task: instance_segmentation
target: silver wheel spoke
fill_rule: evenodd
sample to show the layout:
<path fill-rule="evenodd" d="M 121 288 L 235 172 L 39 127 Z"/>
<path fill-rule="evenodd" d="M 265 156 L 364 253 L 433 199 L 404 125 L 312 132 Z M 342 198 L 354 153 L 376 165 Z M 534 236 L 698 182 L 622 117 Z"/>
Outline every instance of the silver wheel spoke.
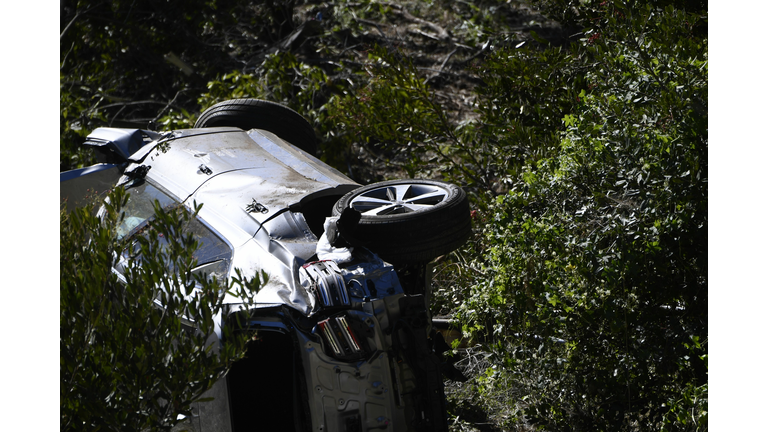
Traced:
<path fill-rule="evenodd" d="M 357 210 L 364 214 L 366 214 L 381 208 L 393 205 L 391 201 L 368 196 L 361 196 L 352 200 L 351 203 L 352 207 Z"/>
<path fill-rule="evenodd" d="M 403 201 L 408 196 L 411 189 L 411 185 L 396 185 L 396 186 L 389 188 L 394 191 L 395 196 L 395 200 Z"/>
<path fill-rule="evenodd" d="M 403 207 L 396 204 L 392 204 L 392 205 L 364 213 L 366 215 L 385 215 L 403 213 Z"/>
<path fill-rule="evenodd" d="M 420 211 L 427 210 L 433 207 L 433 205 L 422 205 L 418 204 L 404 203 L 402 209 L 403 207 L 404 212 L 415 212 Z"/>
<path fill-rule="evenodd" d="M 420 204 L 430 205 L 434 205 L 445 200 L 447 193 L 442 190 L 437 190 L 430 193 L 428 193 L 417 196 L 404 200 L 405 203 Z"/>

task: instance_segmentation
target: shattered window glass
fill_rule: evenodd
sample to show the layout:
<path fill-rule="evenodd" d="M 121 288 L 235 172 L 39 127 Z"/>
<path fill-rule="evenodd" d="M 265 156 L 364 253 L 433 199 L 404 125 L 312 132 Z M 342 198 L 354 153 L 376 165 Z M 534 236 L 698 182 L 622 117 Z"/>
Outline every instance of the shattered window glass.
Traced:
<path fill-rule="evenodd" d="M 168 209 L 177 203 L 171 197 L 145 181 L 128 189 L 129 196 L 128 200 L 123 209 L 123 219 L 117 229 L 117 234 L 119 239 L 123 238 L 143 227 L 154 215 L 154 208 L 153 203 L 157 200 L 163 209 Z"/>
<path fill-rule="evenodd" d="M 143 229 L 151 222 L 154 215 L 154 204 L 156 200 L 164 210 L 179 204 L 172 197 L 148 182 L 142 181 L 129 188 L 129 198 L 123 209 L 123 219 L 117 230 L 118 239 L 138 235 L 146 235 L 147 231 Z M 191 218 L 183 226 L 181 231 L 185 234 L 191 234 L 198 243 L 198 248 L 194 256 L 197 260 L 198 265 L 192 272 L 216 277 L 220 282 L 225 283 L 232 254 L 230 246 L 225 242 L 198 218 Z M 167 246 L 167 240 L 160 236 L 158 239 L 162 247 Z M 168 270 L 175 271 L 170 262 Z M 135 245 L 133 252 L 137 252 L 138 245 Z"/>

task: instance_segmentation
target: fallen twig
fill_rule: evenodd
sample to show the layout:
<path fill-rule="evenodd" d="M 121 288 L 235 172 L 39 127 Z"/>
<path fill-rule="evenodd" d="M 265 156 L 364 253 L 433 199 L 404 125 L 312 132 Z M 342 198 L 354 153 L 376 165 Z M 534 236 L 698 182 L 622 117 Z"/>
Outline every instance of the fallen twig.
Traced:
<path fill-rule="evenodd" d="M 410 28 L 406 30 L 411 34 L 415 34 L 423 36 L 434 40 L 440 41 L 443 40 L 436 36 L 418 29 L 414 28 Z"/>
<path fill-rule="evenodd" d="M 180 94 L 184 92 L 186 89 L 186 87 L 178 91 L 172 99 L 166 104 L 162 110 L 160 110 L 156 117 L 151 120 L 150 123 L 153 123 L 157 121 L 168 108 L 172 106 Z"/>
<path fill-rule="evenodd" d="M 386 34 L 382 31 L 380 25 L 388 25 L 386 24 L 380 23 L 373 21 L 359 18 L 355 18 L 356 21 L 365 24 L 370 25 L 375 27 L 382 37 L 387 38 Z"/>
<path fill-rule="evenodd" d="M 456 47 L 448 54 L 441 64 L 439 70 L 434 74 L 429 77 L 425 80 L 425 83 L 429 81 L 443 73 L 445 66 L 450 58 L 457 52 L 458 48 L 459 47 Z"/>

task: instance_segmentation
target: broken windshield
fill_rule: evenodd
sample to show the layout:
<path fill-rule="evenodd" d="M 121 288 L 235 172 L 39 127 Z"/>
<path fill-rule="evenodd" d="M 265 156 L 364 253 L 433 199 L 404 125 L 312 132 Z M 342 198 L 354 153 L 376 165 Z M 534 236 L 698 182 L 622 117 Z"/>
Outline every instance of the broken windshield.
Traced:
<path fill-rule="evenodd" d="M 121 239 L 136 231 L 140 227 L 141 227 L 154 216 L 154 202 L 158 201 L 161 208 L 167 209 L 177 203 L 171 197 L 146 181 L 141 181 L 128 189 L 128 199 L 126 204 L 123 208 L 123 218 L 117 229 L 118 238 Z"/>
<path fill-rule="evenodd" d="M 146 181 L 138 181 L 128 188 L 128 199 L 126 204 L 123 208 L 123 218 L 117 229 L 118 238 L 129 238 L 136 235 L 148 235 L 148 231 L 144 229 L 154 217 L 154 201 L 158 202 L 161 208 L 167 209 L 180 204 L 168 194 Z M 198 244 L 198 248 L 194 255 L 197 260 L 198 267 L 192 271 L 200 271 L 212 276 L 216 276 L 218 280 L 225 283 L 228 272 L 232 254 L 232 248 L 197 217 L 188 219 L 182 226 L 182 234 L 191 234 Z M 167 240 L 161 236 L 157 238 L 163 248 L 167 245 Z M 134 253 L 139 251 L 134 248 Z M 174 271 L 173 267 L 168 269 Z M 173 266 L 170 262 L 169 267 Z"/>

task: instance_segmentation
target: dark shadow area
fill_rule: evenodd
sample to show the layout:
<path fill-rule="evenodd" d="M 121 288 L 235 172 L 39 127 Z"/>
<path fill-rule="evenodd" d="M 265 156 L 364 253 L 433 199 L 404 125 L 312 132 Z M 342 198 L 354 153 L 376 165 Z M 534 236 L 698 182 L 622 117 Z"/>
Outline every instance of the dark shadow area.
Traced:
<path fill-rule="evenodd" d="M 302 396 L 298 395 L 299 383 L 303 382 L 302 377 L 293 373 L 300 365 L 291 336 L 278 332 L 261 331 L 257 340 L 249 342 L 245 357 L 234 364 L 227 377 L 228 381 L 233 432 L 256 431 L 288 431 L 293 432 L 301 430 L 301 416 L 294 411 L 294 406 L 303 406 Z"/>
<path fill-rule="evenodd" d="M 340 197 L 340 195 L 330 195 L 326 196 L 321 196 L 301 203 L 301 211 L 311 231 L 319 238 L 324 234 L 324 229 L 323 225 L 326 218 L 331 216 L 333 206 Z"/>

